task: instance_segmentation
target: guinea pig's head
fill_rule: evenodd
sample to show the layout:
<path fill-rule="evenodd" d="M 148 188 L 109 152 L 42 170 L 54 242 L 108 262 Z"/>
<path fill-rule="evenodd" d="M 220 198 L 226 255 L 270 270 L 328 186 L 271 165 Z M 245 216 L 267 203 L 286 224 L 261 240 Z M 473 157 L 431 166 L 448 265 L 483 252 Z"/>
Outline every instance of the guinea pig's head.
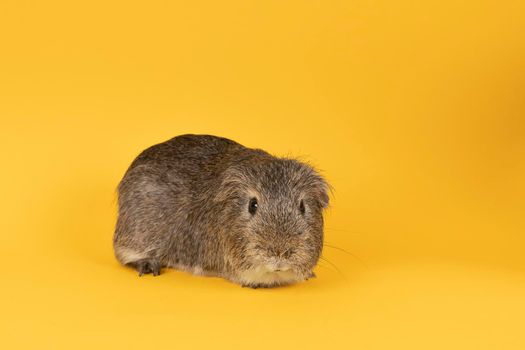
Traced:
<path fill-rule="evenodd" d="M 312 167 L 296 160 L 271 157 L 258 161 L 242 162 L 231 167 L 224 172 L 220 187 L 217 191 L 216 200 L 221 206 L 226 219 L 224 223 L 226 258 L 234 273 L 233 278 L 244 285 L 269 287 L 302 281 L 313 275 L 312 270 L 319 260 L 323 245 L 323 210 L 329 203 L 328 184 Z"/>

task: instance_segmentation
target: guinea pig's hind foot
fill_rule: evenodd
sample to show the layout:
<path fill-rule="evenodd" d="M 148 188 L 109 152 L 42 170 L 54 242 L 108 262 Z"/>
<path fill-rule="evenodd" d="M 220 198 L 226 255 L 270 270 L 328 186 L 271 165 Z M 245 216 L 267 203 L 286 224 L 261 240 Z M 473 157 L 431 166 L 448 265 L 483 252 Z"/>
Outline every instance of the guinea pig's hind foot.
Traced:
<path fill-rule="evenodd" d="M 157 259 L 151 258 L 144 258 L 146 259 L 141 259 L 130 263 L 127 265 L 129 265 L 137 270 L 140 276 L 151 273 L 154 277 L 160 275 L 161 268 L 161 264 L 160 263 Z"/>

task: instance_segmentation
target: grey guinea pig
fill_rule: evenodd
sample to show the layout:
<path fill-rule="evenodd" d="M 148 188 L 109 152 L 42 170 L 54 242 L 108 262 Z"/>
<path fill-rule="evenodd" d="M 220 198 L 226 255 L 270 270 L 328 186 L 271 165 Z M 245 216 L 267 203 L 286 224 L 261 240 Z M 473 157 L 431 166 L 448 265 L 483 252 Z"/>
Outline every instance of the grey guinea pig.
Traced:
<path fill-rule="evenodd" d="M 134 268 L 141 274 L 159 275 L 162 267 L 174 268 L 199 275 L 218 276 L 247 287 L 271 287 L 295 283 L 314 276 L 312 270 L 318 262 L 323 246 L 323 210 L 329 203 L 329 185 L 312 167 L 294 159 L 277 158 L 262 150 L 247 148 L 229 139 L 207 135 L 183 135 L 145 149 L 132 163 L 118 187 L 118 216 L 114 238 L 114 251 L 119 262 Z"/>

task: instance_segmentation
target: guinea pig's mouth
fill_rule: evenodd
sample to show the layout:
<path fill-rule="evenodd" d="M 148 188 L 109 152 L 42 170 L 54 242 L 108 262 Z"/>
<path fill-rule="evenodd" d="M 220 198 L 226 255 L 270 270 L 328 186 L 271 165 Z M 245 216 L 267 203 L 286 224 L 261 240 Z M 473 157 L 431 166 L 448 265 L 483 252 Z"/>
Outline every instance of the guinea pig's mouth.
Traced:
<path fill-rule="evenodd" d="M 271 273 L 272 272 L 277 273 L 282 272 L 286 272 L 291 270 L 291 266 L 288 264 L 279 262 L 277 263 L 273 263 L 264 265 L 264 267 L 267 271 Z"/>
<path fill-rule="evenodd" d="M 271 263 L 269 264 L 262 264 L 243 271 L 240 275 L 243 282 L 247 284 L 251 284 L 263 286 L 273 286 L 290 284 L 304 280 L 303 276 L 292 268 L 289 264 L 279 264 Z"/>

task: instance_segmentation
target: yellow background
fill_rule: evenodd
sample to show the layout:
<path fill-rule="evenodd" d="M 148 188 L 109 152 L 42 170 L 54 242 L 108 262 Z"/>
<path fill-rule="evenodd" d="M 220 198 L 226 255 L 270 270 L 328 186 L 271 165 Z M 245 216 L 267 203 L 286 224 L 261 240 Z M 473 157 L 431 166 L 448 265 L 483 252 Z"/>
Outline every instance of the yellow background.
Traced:
<path fill-rule="evenodd" d="M 20 1 L 2 0 L 0 7 L 0 116 L 1 125 L 0 278 L 0 346 L 4 349 L 193 349 L 197 348 L 300 349 L 525 349 L 525 62 L 525 6 L 523 1 L 384 0 L 314 1 Z M 112 253 L 116 185 L 133 158 L 144 148 L 182 133 L 209 133 L 229 137 L 251 147 L 259 147 L 276 154 L 301 156 L 317 165 L 336 189 L 326 218 L 326 241 L 353 254 L 327 246 L 316 279 L 291 287 L 268 290 L 248 290 L 216 278 L 195 277 L 171 270 L 158 277 L 138 278 L 135 272 L 117 265 Z"/>

